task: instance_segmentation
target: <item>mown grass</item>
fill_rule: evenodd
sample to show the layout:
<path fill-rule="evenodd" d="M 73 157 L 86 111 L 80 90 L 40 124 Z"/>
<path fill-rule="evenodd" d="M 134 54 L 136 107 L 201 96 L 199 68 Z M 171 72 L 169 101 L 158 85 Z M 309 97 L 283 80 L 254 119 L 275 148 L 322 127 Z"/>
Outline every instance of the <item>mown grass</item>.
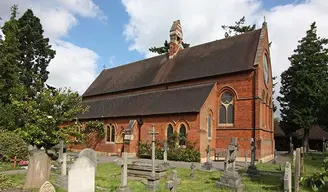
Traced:
<path fill-rule="evenodd" d="M 5 162 L 0 162 L 0 172 L 3 171 L 13 170 L 17 170 L 22 169 L 22 168 L 18 166 L 14 167 L 16 168 L 12 167 L 12 164 Z"/>
<path fill-rule="evenodd" d="M 245 186 L 245 192 L 271 192 L 282 191 L 282 173 L 278 164 L 257 163 L 257 168 L 263 175 L 256 177 L 250 177 L 245 174 L 245 170 L 240 170 L 240 174 L 242 175 L 242 182 Z M 216 188 L 216 181 L 218 181 L 223 172 L 218 171 L 208 172 L 196 170 L 194 179 L 189 178 L 190 171 L 189 169 L 177 168 L 179 178 L 181 179 L 181 183 L 177 187 L 176 191 L 181 192 L 197 191 L 208 192 L 227 192 L 231 190 L 227 189 L 220 189 Z M 120 185 L 120 167 L 113 163 L 106 163 L 97 165 L 96 186 L 101 188 L 96 188 L 96 192 L 104 192 L 115 191 Z M 309 154 L 304 157 L 305 170 L 304 177 L 312 174 L 318 170 L 324 170 L 322 165 L 324 156 L 321 154 Z M 128 179 L 128 185 L 131 190 L 135 192 L 141 192 L 146 191 L 145 186 L 146 180 L 139 181 Z M 22 188 L 25 180 L 25 174 L 19 174 L 15 175 L 9 175 L 7 176 L 10 180 L 18 188 Z M 169 191 L 165 187 L 166 177 L 160 181 L 159 192 Z M 312 189 L 301 186 L 301 192 L 310 192 Z M 54 183 L 55 177 L 52 175 L 50 182 Z M 57 192 L 66 192 L 62 189 L 56 189 Z M 168 174 L 173 170 L 169 169 Z M 327 189 L 322 191 L 328 191 Z"/>

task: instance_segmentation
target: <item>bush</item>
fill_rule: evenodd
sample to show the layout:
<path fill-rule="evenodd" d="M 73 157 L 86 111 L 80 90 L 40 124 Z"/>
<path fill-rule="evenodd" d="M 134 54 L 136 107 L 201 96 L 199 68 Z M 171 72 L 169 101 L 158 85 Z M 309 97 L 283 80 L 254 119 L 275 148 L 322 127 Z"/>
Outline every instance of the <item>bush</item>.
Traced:
<path fill-rule="evenodd" d="M 170 147 L 168 151 L 168 160 L 178 161 L 193 162 L 200 162 L 200 153 L 191 148 L 174 148 Z M 139 144 L 138 153 L 138 157 L 141 158 L 146 158 L 150 159 L 151 157 L 151 143 L 147 142 L 148 143 L 141 143 Z M 163 159 L 163 151 L 161 146 L 156 146 L 156 152 L 155 150 L 156 158 L 157 159 Z"/>
<path fill-rule="evenodd" d="M 17 156 L 18 159 L 26 160 L 28 157 L 28 148 L 26 143 L 16 134 L 12 132 L 6 131 L 0 131 L 0 154 L 4 155 L 3 156 L 3 161 L 9 161 L 16 156 Z"/>
<path fill-rule="evenodd" d="M 10 188 L 15 187 L 15 183 L 10 179 L 4 175 L 0 174 L 0 191 Z"/>

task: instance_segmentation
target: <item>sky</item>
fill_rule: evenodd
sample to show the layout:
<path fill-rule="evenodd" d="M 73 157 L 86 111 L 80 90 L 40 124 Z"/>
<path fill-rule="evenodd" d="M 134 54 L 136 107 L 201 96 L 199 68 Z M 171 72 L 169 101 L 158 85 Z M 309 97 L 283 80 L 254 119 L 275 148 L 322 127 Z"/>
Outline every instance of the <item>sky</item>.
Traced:
<path fill-rule="evenodd" d="M 319 36 L 328 38 L 328 0 L 200 0 L 99 0 L 12 0 L 10 1 L 0 1 L 0 26 L 8 19 L 10 12 L 10 5 L 18 4 L 20 16 L 29 7 L 40 19 L 45 31 L 44 36 L 49 37 L 51 46 L 56 50 L 56 56 L 51 62 L 48 68 L 50 75 L 47 83 L 57 87 L 68 87 L 82 94 L 97 76 L 104 67 L 110 68 L 154 56 L 154 54 L 149 52 L 148 48 L 152 46 L 162 46 L 164 40 L 169 39 L 169 30 L 173 21 L 180 19 L 185 42 L 195 45 L 223 38 L 224 32 L 221 25 L 231 25 L 245 15 L 247 24 L 256 24 L 256 28 L 260 28 L 265 16 L 269 32 L 269 38 L 272 42 L 271 49 L 271 60 L 273 76 L 277 76 L 276 96 L 278 94 L 280 85 L 280 74 L 289 67 L 288 57 L 292 54 L 300 39 L 304 37 L 312 22 L 316 21 Z"/>

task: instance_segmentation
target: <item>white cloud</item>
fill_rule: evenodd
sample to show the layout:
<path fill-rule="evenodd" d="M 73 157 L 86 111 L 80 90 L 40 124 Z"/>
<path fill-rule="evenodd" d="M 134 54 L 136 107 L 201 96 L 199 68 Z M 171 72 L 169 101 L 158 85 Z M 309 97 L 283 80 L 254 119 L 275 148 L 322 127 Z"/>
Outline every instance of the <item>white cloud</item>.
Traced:
<path fill-rule="evenodd" d="M 288 58 L 296 47 L 298 42 L 305 34 L 313 20 L 317 22 L 318 30 L 318 34 L 324 37 L 328 38 L 328 25 L 327 21 L 328 15 L 328 0 L 309 0 L 300 3 L 274 7 L 269 10 L 264 10 L 262 4 L 262 0 L 228 0 L 224 1 L 210 0 L 206 1 L 190 0 L 183 0 L 179 1 L 173 0 L 161 0 L 157 1 L 149 0 L 122 0 L 130 17 L 129 23 L 126 25 L 124 33 L 126 40 L 131 42 L 129 49 L 138 51 L 148 57 L 153 55 L 147 49 L 152 46 L 162 46 L 164 40 L 169 38 L 169 30 L 171 25 L 174 20 L 180 19 L 184 36 L 184 41 L 193 45 L 224 38 L 224 32 L 220 26 L 233 24 L 243 16 L 246 16 L 246 23 L 251 24 L 256 23 L 259 28 L 263 20 L 263 16 L 266 15 L 269 31 L 269 37 L 272 42 L 271 51 L 271 56 L 273 72 L 273 76 L 277 76 L 280 83 L 280 73 L 288 68 L 290 64 Z M 278 93 L 280 84 L 277 84 L 276 93 Z M 151 7 L 147 9 L 144 7 Z"/>
<path fill-rule="evenodd" d="M 62 41 L 61 38 L 68 35 L 70 29 L 78 24 L 78 20 L 77 16 L 95 18 L 104 21 L 107 19 L 100 8 L 91 0 L 12 0 L 10 1 L 0 1 L 0 15 L 4 20 L 0 21 L 0 25 L 10 17 L 10 6 L 16 3 L 19 7 L 19 13 L 18 17 L 24 13 L 26 9 L 31 8 L 35 15 L 39 17 L 44 29 L 44 36 L 50 38 L 50 43 L 56 51 L 55 59 L 50 62 L 48 70 L 50 71 L 49 79 L 46 81 L 56 87 L 62 86 L 71 87 L 72 89 L 81 93 L 89 86 L 96 76 L 97 61 L 98 55 L 93 51 L 89 49 L 79 47 L 68 42 Z"/>
<path fill-rule="evenodd" d="M 80 92 L 81 93 L 86 90 L 91 83 L 95 78 L 97 74 L 96 72 L 97 66 L 96 62 L 99 56 L 93 51 L 86 48 L 82 48 L 68 42 L 57 40 L 59 41 L 54 42 L 53 46 L 56 51 L 56 56 L 51 62 L 49 68 L 50 73 L 48 83 L 52 85 L 63 87 L 70 87 Z M 62 72 L 66 70 L 68 72 Z"/>
<path fill-rule="evenodd" d="M 111 68 L 115 66 L 115 56 L 110 56 L 108 60 L 108 64 L 107 68 Z"/>

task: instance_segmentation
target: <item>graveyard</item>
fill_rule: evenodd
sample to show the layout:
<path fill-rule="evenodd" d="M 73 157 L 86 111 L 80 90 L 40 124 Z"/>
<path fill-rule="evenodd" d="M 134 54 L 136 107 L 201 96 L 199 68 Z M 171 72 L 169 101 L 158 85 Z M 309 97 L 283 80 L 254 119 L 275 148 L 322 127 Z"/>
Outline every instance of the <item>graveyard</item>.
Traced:
<path fill-rule="evenodd" d="M 168 1 L 124 0 L 120 1 L 68 0 L 46 1 L 24 0 L 11 1 L 0 0 L 0 192 L 210 192 L 328 192 L 328 57 L 327 18 L 328 0 L 284 1 L 261 0 L 197 1 Z"/>
<path fill-rule="evenodd" d="M 82 187 L 91 187 L 87 191 L 137 191 L 147 191 L 148 179 L 140 177 L 130 176 L 128 174 L 127 165 L 132 163 L 132 161 L 141 161 L 134 159 L 130 159 L 123 155 L 123 157 L 111 162 L 103 162 L 99 163 L 93 158 L 99 158 L 89 149 L 79 154 L 73 164 L 67 163 L 68 168 L 68 185 L 64 183 L 60 183 L 60 179 L 63 175 L 61 168 L 51 170 L 49 182 L 53 184 L 56 192 L 64 192 L 79 191 L 78 189 Z M 196 191 L 231 191 L 231 188 L 218 188 L 216 184 L 225 173 L 225 170 L 216 169 L 216 162 L 211 161 L 206 164 L 196 163 L 196 167 L 193 162 L 188 164 L 193 165 L 190 169 L 178 167 L 169 167 L 166 173 L 159 181 L 156 191 L 169 191 L 168 186 L 174 186 L 174 191 L 179 191 L 186 192 L 191 190 Z M 290 183 L 295 183 L 293 180 L 297 173 L 295 166 L 300 170 L 302 157 L 288 154 L 282 154 L 277 158 L 277 162 L 263 163 L 257 163 L 256 167 L 260 175 L 251 175 L 247 174 L 247 169 L 243 162 L 237 162 L 236 167 L 237 171 L 241 176 L 241 181 L 244 186 L 244 191 L 282 191 L 286 186 L 285 182 L 286 167 L 291 167 Z M 13 163 L 0 163 L 0 190 L 7 191 L 4 189 L 11 189 L 8 191 L 27 191 L 39 191 L 39 189 L 33 190 L 23 190 L 26 178 L 26 172 L 6 174 L 9 171 L 20 171 L 25 169 L 17 167 L 13 169 Z M 314 152 L 304 155 L 304 171 L 301 173 L 303 177 L 309 176 L 320 170 L 324 171 L 323 162 L 324 158 L 328 157 L 327 153 Z M 301 183 L 299 191 L 312 191 L 312 189 Z M 212 171 L 204 170 L 203 166 L 209 163 L 213 163 Z M 165 164 L 161 161 L 154 164 L 160 165 Z M 291 184 L 291 188 L 293 192 L 295 185 Z M 50 163 L 57 165 L 55 160 Z M 70 169 L 75 169 L 74 174 Z M 173 163 L 168 160 L 168 164 Z M 76 184 L 70 184 L 69 182 L 73 182 Z M 75 166 L 78 169 L 71 168 Z M 328 190 L 323 188 L 322 191 Z M 299 158 L 299 163 L 296 162 Z M 123 169 L 126 165 L 126 170 Z M 172 180 L 172 175 L 175 176 Z M 301 150 L 297 149 L 296 152 Z"/>

